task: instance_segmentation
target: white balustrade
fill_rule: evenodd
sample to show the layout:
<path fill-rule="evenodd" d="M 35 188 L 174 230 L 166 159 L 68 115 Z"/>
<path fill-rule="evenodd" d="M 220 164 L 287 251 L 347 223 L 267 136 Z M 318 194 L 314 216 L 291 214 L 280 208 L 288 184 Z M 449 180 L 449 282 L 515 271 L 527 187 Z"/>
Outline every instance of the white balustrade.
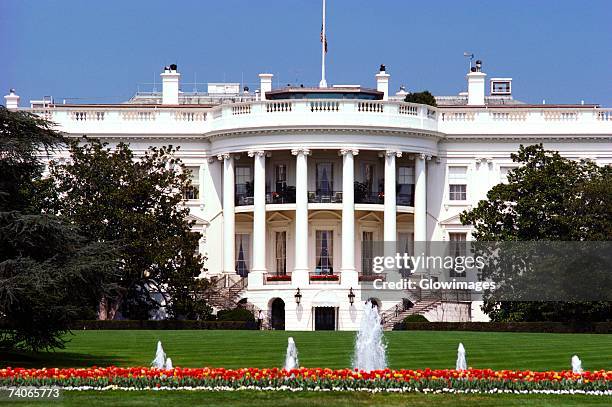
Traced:
<path fill-rule="evenodd" d="M 416 105 L 411 105 L 403 103 L 401 103 L 398 110 L 400 115 L 405 115 L 418 116 L 418 106 Z"/>
<path fill-rule="evenodd" d="M 373 112 L 382 113 L 383 111 L 384 106 L 384 102 L 366 101 L 359 101 L 357 104 L 357 110 L 360 112 Z"/>
<path fill-rule="evenodd" d="M 293 110 L 293 106 L 292 102 L 282 101 L 275 101 L 273 102 L 267 102 L 266 105 L 266 112 L 270 113 L 277 112 L 290 112 Z"/>
<path fill-rule="evenodd" d="M 463 111 L 464 112 L 461 111 L 457 112 L 443 112 L 441 118 L 442 116 L 442 121 L 474 121 L 475 117 L 475 113 L 470 111 L 469 112 Z"/>
<path fill-rule="evenodd" d="M 506 112 L 492 111 L 488 113 L 494 121 L 522 121 L 526 120 L 527 116 L 527 112 L 516 111 Z"/>
<path fill-rule="evenodd" d="M 330 101 L 325 100 L 321 101 L 310 101 L 310 108 L 311 112 L 338 112 L 340 109 L 340 102 L 336 101 Z"/>
<path fill-rule="evenodd" d="M 237 104 L 239 105 L 232 106 L 232 115 L 240 115 L 251 114 L 251 104 Z"/>
<path fill-rule="evenodd" d="M 122 119 L 126 121 L 151 121 L 156 120 L 157 112 L 153 111 L 136 111 L 131 110 L 127 111 L 122 111 L 121 114 Z"/>
<path fill-rule="evenodd" d="M 567 111 L 556 110 L 552 111 L 542 111 L 542 115 L 546 121 L 570 121 L 577 120 L 578 116 L 578 112 L 574 111 Z"/>

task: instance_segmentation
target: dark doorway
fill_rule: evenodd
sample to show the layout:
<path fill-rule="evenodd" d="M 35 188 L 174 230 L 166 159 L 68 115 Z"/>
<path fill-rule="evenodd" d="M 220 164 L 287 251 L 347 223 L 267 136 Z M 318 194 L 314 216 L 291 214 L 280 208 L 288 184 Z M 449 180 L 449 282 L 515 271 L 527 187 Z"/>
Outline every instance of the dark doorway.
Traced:
<path fill-rule="evenodd" d="M 271 328 L 275 330 L 285 330 L 285 304 L 283 300 L 279 298 L 273 300 L 271 307 Z"/>
<path fill-rule="evenodd" d="M 336 330 L 336 308 L 332 307 L 315 307 L 315 330 Z"/>

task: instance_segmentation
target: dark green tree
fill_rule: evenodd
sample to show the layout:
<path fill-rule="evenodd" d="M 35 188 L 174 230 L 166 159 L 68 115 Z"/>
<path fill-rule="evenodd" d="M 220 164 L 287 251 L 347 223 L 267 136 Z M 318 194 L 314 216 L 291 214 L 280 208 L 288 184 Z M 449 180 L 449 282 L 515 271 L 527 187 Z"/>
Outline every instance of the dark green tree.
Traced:
<path fill-rule="evenodd" d="M 426 90 L 421 92 L 408 93 L 405 98 L 405 102 L 424 104 L 436 107 L 437 105 L 435 98 L 429 91 Z"/>
<path fill-rule="evenodd" d="M 198 294 L 203 282 L 195 280 L 203 269 L 203 259 L 197 252 L 200 234 L 192 231 L 193 222 L 186 220 L 190 210 L 183 204 L 182 191 L 190 185 L 189 172 L 174 154 L 177 150 L 171 146 L 148 149 L 142 157 L 136 158 L 127 144 L 121 143 L 112 149 L 96 140 L 70 141 L 71 162 L 63 165 L 52 165 L 50 170 L 54 184 L 49 195 L 50 206 L 74 222 L 91 241 L 101 242 L 112 241 L 118 244 L 121 255 L 121 276 L 116 282 L 120 289 L 115 296 L 106 298 L 100 305 L 100 318 L 113 319 L 119 309 L 124 316 L 134 319 L 148 319 L 151 313 L 164 304 L 172 318 L 204 317 L 211 312 Z"/>
<path fill-rule="evenodd" d="M 477 241 L 608 241 L 612 239 L 612 168 L 608 166 L 599 166 L 589 161 L 575 161 L 564 158 L 557 152 L 547 151 L 540 145 L 520 146 L 520 150 L 511 157 L 519 166 L 508 173 L 508 182 L 496 185 L 487 193 L 487 200 L 481 200 L 476 208 L 461 213 L 461 223 L 474 225 L 473 236 Z M 612 303 L 603 301 L 595 302 L 573 301 L 569 302 L 495 301 L 485 299 L 483 310 L 495 321 L 586 321 L 609 320 L 612 315 Z"/>
<path fill-rule="evenodd" d="M 56 216 L 42 213 L 39 197 L 44 164 L 41 160 L 52 150 L 59 147 L 63 141 L 62 136 L 51 129 L 51 124 L 33 115 L 22 112 L 12 112 L 0 106 L 0 348 L 37 350 L 63 346 L 63 336 L 76 319 L 86 316 L 86 311 L 99 301 L 104 292 L 112 292 L 112 286 L 106 282 L 117 268 L 112 246 L 107 243 L 90 244 L 78 230 Z"/>

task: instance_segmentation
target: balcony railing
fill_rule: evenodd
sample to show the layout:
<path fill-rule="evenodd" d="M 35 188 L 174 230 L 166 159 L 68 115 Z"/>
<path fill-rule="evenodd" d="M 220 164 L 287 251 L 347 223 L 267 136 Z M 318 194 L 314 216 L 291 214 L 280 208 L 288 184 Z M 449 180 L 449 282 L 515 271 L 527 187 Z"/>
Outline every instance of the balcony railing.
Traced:
<path fill-rule="evenodd" d="M 254 203 L 254 198 L 252 193 L 236 193 L 235 196 L 235 205 L 238 206 L 242 206 L 253 205 Z"/>
<path fill-rule="evenodd" d="M 308 191 L 308 203 L 342 203 L 342 191 Z"/>
<path fill-rule="evenodd" d="M 384 204 L 384 193 L 380 192 L 381 193 L 355 193 L 355 203 L 366 204 Z"/>
<path fill-rule="evenodd" d="M 286 204 L 295 203 L 296 201 L 295 191 L 295 187 L 288 187 L 287 191 L 281 192 L 266 192 L 266 204 Z"/>

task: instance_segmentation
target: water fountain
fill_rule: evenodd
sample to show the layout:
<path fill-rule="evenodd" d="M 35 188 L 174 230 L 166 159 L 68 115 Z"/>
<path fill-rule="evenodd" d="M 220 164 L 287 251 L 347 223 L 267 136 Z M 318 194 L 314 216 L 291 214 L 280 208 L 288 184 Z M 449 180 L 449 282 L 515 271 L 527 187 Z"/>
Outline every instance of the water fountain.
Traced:
<path fill-rule="evenodd" d="M 576 374 L 581 374 L 583 373 L 582 362 L 577 355 L 573 355 L 571 359 L 572 372 Z"/>
<path fill-rule="evenodd" d="M 284 367 L 285 370 L 297 369 L 299 366 L 298 353 L 296 345 L 293 338 L 289 336 Z"/>
<path fill-rule="evenodd" d="M 155 358 L 151 363 L 151 366 L 154 368 L 163 369 L 165 365 L 166 357 L 166 355 L 163 349 L 161 341 L 158 341 L 157 346 L 157 348 Z"/>
<path fill-rule="evenodd" d="M 386 368 L 386 345 L 384 339 L 380 316 L 378 312 L 378 308 L 368 300 L 365 305 L 359 331 L 356 338 L 354 355 L 353 360 L 353 368 L 356 369 L 366 371 L 378 370 Z"/>
<path fill-rule="evenodd" d="M 171 358 L 167 358 L 165 364 L 165 369 L 168 370 L 172 370 L 173 368 L 173 366 Z"/>
<path fill-rule="evenodd" d="M 459 343 L 457 355 L 456 366 L 456 370 L 467 370 L 466 352 L 464 347 L 462 343 Z"/>

